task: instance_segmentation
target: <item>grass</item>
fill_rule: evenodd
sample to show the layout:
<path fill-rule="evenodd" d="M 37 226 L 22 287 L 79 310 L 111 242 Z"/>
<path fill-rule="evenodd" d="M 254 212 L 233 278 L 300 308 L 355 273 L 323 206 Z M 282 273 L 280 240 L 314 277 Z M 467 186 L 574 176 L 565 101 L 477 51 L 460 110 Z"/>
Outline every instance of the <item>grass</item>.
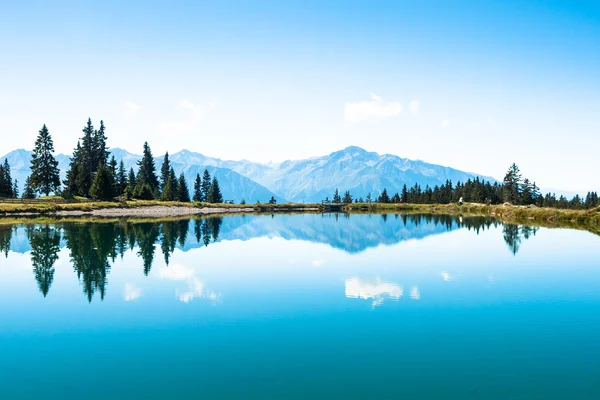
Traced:
<path fill-rule="evenodd" d="M 523 224 L 535 224 L 552 227 L 564 226 L 600 232 L 600 207 L 590 210 L 565 210 L 550 208 L 540 208 L 532 206 L 490 205 L 475 203 L 467 203 L 460 206 L 456 204 L 389 204 L 367 203 L 354 203 L 343 206 L 343 212 L 356 213 L 408 213 L 485 216 L 495 218 L 504 222 L 511 222 Z M 0 223 L 4 224 L 18 215 L 29 214 L 36 215 L 36 221 L 41 217 L 49 217 L 59 211 L 77 211 L 90 212 L 94 210 L 113 208 L 130 208 L 154 206 L 235 209 L 246 209 L 242 212 L 262 213 L 285 212 L 316 212 L 323 211 L 323 206 L 319 204 L 311 204 L 289 203 L 272 205 L 268 204 L 222 204 L 165 202 L 153 200 L 146 200 L 103 202 L 99 202 L 87 200 L 74 203 L 61 203 L 60 198 L 52 197 L 50 201 L 46 202 L 42 199 L 33 203 L 0 203 Z"/>

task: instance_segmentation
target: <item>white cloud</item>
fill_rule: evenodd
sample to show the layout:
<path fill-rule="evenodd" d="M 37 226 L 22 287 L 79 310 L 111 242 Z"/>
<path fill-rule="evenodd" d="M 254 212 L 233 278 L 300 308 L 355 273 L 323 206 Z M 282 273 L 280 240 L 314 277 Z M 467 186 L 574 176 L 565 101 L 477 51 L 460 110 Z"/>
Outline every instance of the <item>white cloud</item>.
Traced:
<path fill-rule="evenodd" d="M 201 120 L 205 118 L 210 111 L 214 110 L 217 106 L 217 102 L 211 101 L 206 103 L 196 104 L 192 103 L 189 99 L 183 99 L 178 102 L 179 107 L 190 112 L 190 117 L 196 120 Z"/>
<path fill-rule="evenodd" d="M 403 107 L 399 102 L 386 102 L 380 97 L 374 94 L 370 94 L 371 98 L 371 101 L 364 101 L 353 103 L 345 103 L 345 119 L 350 122 L 374 121 L 392 117 L 399 115 L 402 111 Z"/>
<path fill-rule="evenodd" d="M 179 291 L 176 292 L 181 302 L 187 303 L 197 298 L 201 298 L 208 299 L 215 303 L 221 298 L 221 295 L 213 291 L 206 289 L 203 282 L 195 278 L 193 278 L 188 282 L 189 290 L 180 293 Z"/>
<path fill-rule="evenodd" d="M 345 283 L 345 294 L 347 298 L 373 299 L 372 306 L 375 307 L 383 303 L 384 297 L 388 297 L 397 300 L 403 295 L 403 287 L 394 283 L 383 282 L 378 278 L 374 281 L 365 280 L 357 278 L 348 278 Z"/>
<path fill-rule="evenodd" d="M 451 281 L 452 279 L 448 272 L 444 271 L 441 274 L 443 280 L 446 281 Z"/>
<path fill-rule="evenodd" d="M 414 100 L 409 103 L 409 109 L 412 114 L 415 114 L 419 112 L 420 105 L 420 101 L 416 100 Z"/>
<path fill-rule="evenodd" d="M 123 103 L 124 109 L 125 114 L 128 115 L 133 116 L 137 114 L 141 109 L 141 106 L 138 104 L 128 100 Z"/>
<path fill-rule="evenodd" d="M 134 286 L 133 284 L 127 283 L 124 288 L 123 297 L 124 300 L 129 302 L 130 301 L 134 301 L 140 298 L 142 294 L 142 293 L 141 289 Z"/>
<path fill-rule="evenodd" d="M 315 260 L 313 261 L 312 262 L 312 266 L 317 267 L 319 267 L 323 265 L 324 263 L 324 261 L 320 260 Z"/>
<path fill-rule="evenodd" d="M 417 286 L 413 286 L 411 289 L 410 295 L 411 299 L 418 300 L 420 300 L 421 297 L 420 292 Z"/>
<path fill-rule="evenodd" d="M 197 298 L 208 299 L 215 303 L 221 298 L 221 294 L 206 288 L 204 282 L 195 277 L 195 271 L 193 268 L 177 264 L 172 264 L 171 266 L 159 269 L 159 276 L 163 279 L 178 281 L 186 281 L 188 285 L 188 289 L 183 292 L 176 288 L 176 295 L 180 302 L 188 303 Z"/>
<path fill-rule="evenodd" d="M 450 124 L 450 120 L 446 120 L 448 119 L 444 120 L 443 120 L 441 124 L 442 128 L 447 128 Z"/>

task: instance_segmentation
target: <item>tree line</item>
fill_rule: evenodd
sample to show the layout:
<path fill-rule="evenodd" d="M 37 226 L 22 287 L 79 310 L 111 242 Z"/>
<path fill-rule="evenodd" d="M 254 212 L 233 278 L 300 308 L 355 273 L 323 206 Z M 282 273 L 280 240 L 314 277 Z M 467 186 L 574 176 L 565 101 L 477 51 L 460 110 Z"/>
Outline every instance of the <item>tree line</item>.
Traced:
<path fill-rule="evenodd" d="M 188 202 L 223 203 L 223 198 L 218 180 L 206 170 L 195 178 L 191 198 L 188 184 L 183 173 L 177 177 L 169 159 L 168 151 L 164 156 L 159 177 L 149 144 L 144 142 L 142 159 L 137 162 L 138 168 L 137 174 L 132 167 L 127 172 L 122 159 L 119 164 L 113 155 L 109 160 L 110 153 L 107 144 L 106 128 L 102 120 L 98 129 L 93 128 L 92 120 L 88 119 L 71 157 L 65 180 L 61 184 L 58 163 L 54 156 L 54 143 L 45 123 L 37 136 L 30 164 L 31 174 L 27 177 L 22 198 L 33 198 L 41 194 L 49 196 L 52 192 L 69 199 L 76 196 L 100 200 L 110 200 L 115 198 Z M 331 201 L 335 203 L 391 203 L 446 204 L 460 201 L 493 204 L 509 203 L 516 205 L 531 205 L 569 209 L 590 209 L 600 206 L 598 192 L 588 192 L 584 199 L 578 195 L 570 199 L 550 193 L 542 195 L 536 183 L 522 176 L 518 166 L 513 163 L 509 168 L 502 183 L 485 181 L 478 177 L 454 184 L 449 180 L 433 187 L 416 184 L 408 188 L 405 183 L 400 190 L 391 195 L 386 188 L 374 200 L 369 193 L 365 198 L 352 196 L 348 190 L 342 195 L 336 188 Z M 0 166 L 0 197 L 18 198 L 18 182 L 12 180 L 9 163 L 6 159 Z M 275 205 L 276 201 L 273 196 L 269 202 Z"/>
<path fill-rule="evenodd" d="M 345 191 L 342 196 L 337 188 L 330 202 L 343 204 L 358 203 L 393 203 L 398 204 L 402 203 L 419 204 L 446 204 L 464 202 L 495 204 L 509 203 L 515 205 L 535 205 L 539 207 L 547 207 L 567 209 L 591 209 L 600 206 L 598 192 L 588 192 L 585 198 L 576 195 L 570 200 L 562 195 L 558 197 L 553 193 L 542 194 L 536 183 L 526 178 L 523 178 L 517 165 L 513 163 L 509 168 L 502 183 L 496 182 L 492 184 L 477 177 L 473 179 L 468 179 L 465 183 L 459 182 L 454 186 L 449 179 L 444 184 L 431 187 L 427 184 L 424 189 L 417 183 L 409 189 L 405 183 L 400 191 L 390 195 L 386 187 L 374 200 L 369 193 L 365 198 L 352 196 L 350 191 Z M 324 200 L 329 203 L 329 197 Z"/>
<path fill-rule="evenodd" d="M 100 127 L 96 130 L 89 118 L 71 157 L 65 180 L 61 183 L 58 163 L 54 156 L 54 146 L 52 138 L 45 124 L 38 133 L 30 164 L 31 174 L 26 180 L 22 198 L 34 198 L 40 195 L 49 196 L 52 192 L 67 198 L 81 197 L 99 200 L 109 200 L 115 198 L 191 202 L 223 203 L 223 198 L 218 179 L 205 170 L 202 176 L 197 174 L 194 184 L 192 200 L 188 184 L 183 173 L 177 177 L 169 159 L 168 152 L 164 157 L 159 176 L 157 174 L 154 159 L 149 144 L 144 142 L 142 159 L 137 162 L 137 174 L 132 167 L 128 172 L 122 159 L 119 163 L 113 155 L 109 160 L 110 155 L 104 122 L 100 120 Z M 17 183 L 11 183 L 9 162 L 5 159 L 5 165 L 0 167 L 0 197 L 17 197 Z"/>

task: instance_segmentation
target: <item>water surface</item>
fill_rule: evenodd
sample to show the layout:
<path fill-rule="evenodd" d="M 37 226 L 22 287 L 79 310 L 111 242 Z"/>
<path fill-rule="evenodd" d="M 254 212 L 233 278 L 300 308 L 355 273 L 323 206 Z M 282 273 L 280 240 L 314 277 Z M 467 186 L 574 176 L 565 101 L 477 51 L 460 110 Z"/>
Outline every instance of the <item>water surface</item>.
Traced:
<path fill-rule="evenodd" d="M 482 399 L 600 399 L 600 237 L 583 231 L 505 225 L 481 218 L 462 219 L 438 216 L 314 215 L 238 216 L 157 223 L 94 223 L 0 226 L 0 399 L 209 398 L 409 398 Z"/>

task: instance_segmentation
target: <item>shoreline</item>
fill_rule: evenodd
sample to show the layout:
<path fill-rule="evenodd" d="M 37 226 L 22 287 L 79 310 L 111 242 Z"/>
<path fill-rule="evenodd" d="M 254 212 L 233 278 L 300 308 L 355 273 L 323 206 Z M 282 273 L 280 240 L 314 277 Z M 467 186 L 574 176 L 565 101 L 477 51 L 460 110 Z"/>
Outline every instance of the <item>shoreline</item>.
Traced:
<path fill-rule="evenodd" d="M 273 205 L 267 204 L 256 204 L 242 205 L 145 201 L 132 201 L 127 203 L 107 202 L 56 203 L 51 202 L 21 203 L 0 203 L 0 224 L 17 219 L 35 220 L 37 218 L 104 218 L 125 218 L 158 219 L 211 215 L 244 214 L 305 213 L 324 213 L 333 211 L 320 204 L 297 204 L 293 203 Z M 600 207 L 589 210 L 571 210 L 548 208 L 540 208 L 532 206 L 492 205 L 469 203 L 460 206 L 456 204 L 406 204 L 352 203 L 340 207 L 337 212 L 353 214 L 369 213 L 376 214 L 441 214 L 457 216 L 482 216 L 496 219 L 502 222 L 513 223 L 536 224 L 551 227 L 574 227 L 600 233 Z"/>

